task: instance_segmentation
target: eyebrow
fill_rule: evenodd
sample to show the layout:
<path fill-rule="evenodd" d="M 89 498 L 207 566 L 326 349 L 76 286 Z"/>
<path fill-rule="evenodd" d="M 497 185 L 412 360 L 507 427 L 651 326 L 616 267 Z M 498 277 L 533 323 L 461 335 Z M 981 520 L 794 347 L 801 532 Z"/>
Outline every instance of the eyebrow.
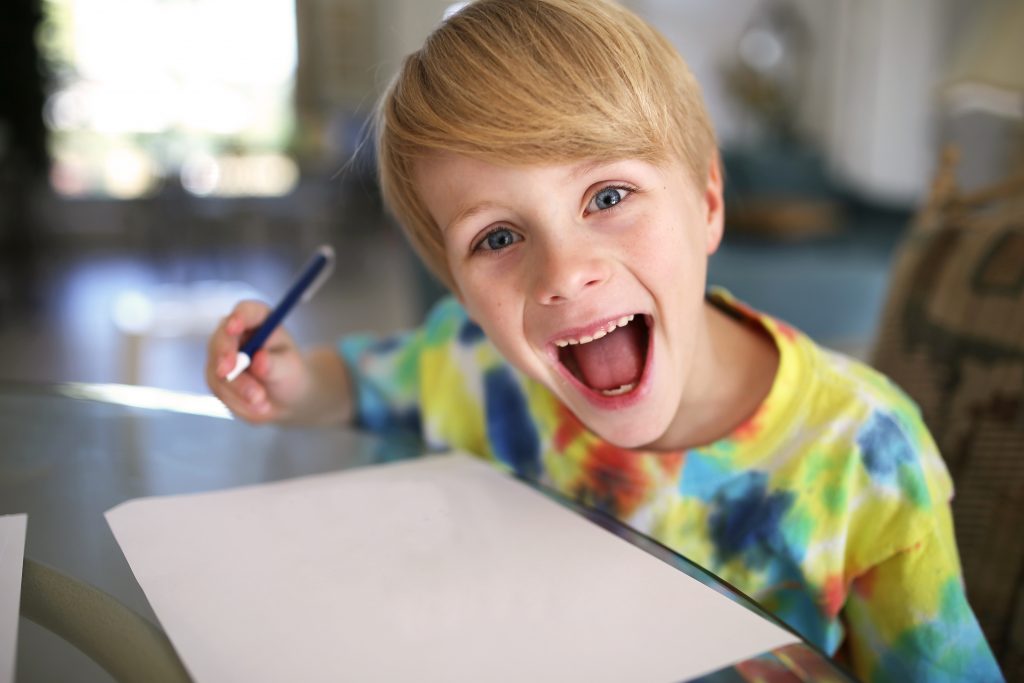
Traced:
<path fill-rule="evenodd" d="M 587 161 L 582 162 L 573 168 L 569 175 L 570 180 L 576 180 L 595 171 L 600 168 L 609 166 L 616 163 L 616 161 L 600 160 Z"/>
<path fill-rule="evenodd" d="M 458 211 L 451 221 L 450 221 L 442 228 L 442 232 L 447 232 L 455 226 L 472 218 L 490 209 L 496 208 L 500 208 L 499 204 L 489 201 L 484 201 L 479 203 L 471 205 Z"/>

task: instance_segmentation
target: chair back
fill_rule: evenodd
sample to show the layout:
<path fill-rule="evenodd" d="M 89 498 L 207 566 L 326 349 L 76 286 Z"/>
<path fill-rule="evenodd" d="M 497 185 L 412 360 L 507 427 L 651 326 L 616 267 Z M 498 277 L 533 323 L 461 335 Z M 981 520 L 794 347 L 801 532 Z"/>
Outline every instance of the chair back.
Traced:
<path fill-rule="evenodd" d="M 971 195 L 958 192 L 952 179 L 955 155 L 948 153 L 928 201 L 897 253 L 872 364 L 900 385 L 921 407 L 924 419 L 935 438 L 954 480 L 953 514 L 969 599 L 1008 680 L 1024 680 L 1024 175 Z"/>

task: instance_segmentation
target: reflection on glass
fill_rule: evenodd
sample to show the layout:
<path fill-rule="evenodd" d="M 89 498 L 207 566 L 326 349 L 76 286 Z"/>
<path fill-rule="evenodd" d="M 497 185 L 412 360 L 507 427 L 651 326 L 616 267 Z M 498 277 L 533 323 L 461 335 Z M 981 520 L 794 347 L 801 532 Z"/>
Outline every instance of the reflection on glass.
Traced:
<path fill-rule="evenodd" d="M 157 388 L 114 384 L 83 384 L 69 383 L 58 385 L 54 388 L 58 394 L 72 398 L 84 399 L 130 407 L 154 410 L 160 410 L 227 419 L 232 419 L 230 412 L 219 400 L 212 396 L 172 391 Z"/>

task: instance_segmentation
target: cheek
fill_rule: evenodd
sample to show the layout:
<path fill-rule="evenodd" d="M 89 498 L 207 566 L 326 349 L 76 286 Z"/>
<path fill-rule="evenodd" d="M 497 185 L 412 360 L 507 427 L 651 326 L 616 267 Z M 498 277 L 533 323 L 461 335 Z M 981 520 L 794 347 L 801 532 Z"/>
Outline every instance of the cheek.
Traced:
<path fill-rule="evenodd" d="M 692 281 L 696 267 L 700 265 L 701 252 L 695 251 L 697 247 L 692 236 L 692 227 L 679 223 L 671 223 L 663 219 L 659 222 L 652 218 L 640 233 L 633 233 L 628 240 L 623 242 L 623 247 L 639 276 L 653 285 L 675 287 Z"/>
<path fill-rule="evenodd" d="M 510 253 L 503 253 L 499 256 L 480 254 L 450 265 L 451 271 L 462 298 L 467 305 L 479 309 L 481 316 L 515 311 L 519 306 L 522 298 L 524 273 L 529 267 L 526 250 L 517 247 Z"/>

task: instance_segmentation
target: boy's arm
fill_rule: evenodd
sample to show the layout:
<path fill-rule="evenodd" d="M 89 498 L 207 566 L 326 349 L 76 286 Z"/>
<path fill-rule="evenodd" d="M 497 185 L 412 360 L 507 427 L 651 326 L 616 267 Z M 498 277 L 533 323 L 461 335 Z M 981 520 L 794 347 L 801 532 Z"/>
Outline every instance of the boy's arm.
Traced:
<path fill-rule="evenodd" d="M 305 360 L 311 379 L 311 385 L 302 402 L 296 406 L 292 414 L 281 420 L 282 424 L 305 425 L 326 425 L 348 424 L 352 422 L 354 417 L 354 404 L 352 378 L 344 361 L 335 348 L 328 346 L 318 346 L 307 351 Z"/>
<path fill-rule="evenodd" d="M 936 505 L 934 527 L 915 545 L 893 555 L 854 580 L 843 612 L 848 635 L 844 650 L 857 676 L 865 682 L 888 681 L 957 682 L 964 681 L 1003 681 L 998 666 L 967 600 L 961 577 L 948 504 Z"/>

